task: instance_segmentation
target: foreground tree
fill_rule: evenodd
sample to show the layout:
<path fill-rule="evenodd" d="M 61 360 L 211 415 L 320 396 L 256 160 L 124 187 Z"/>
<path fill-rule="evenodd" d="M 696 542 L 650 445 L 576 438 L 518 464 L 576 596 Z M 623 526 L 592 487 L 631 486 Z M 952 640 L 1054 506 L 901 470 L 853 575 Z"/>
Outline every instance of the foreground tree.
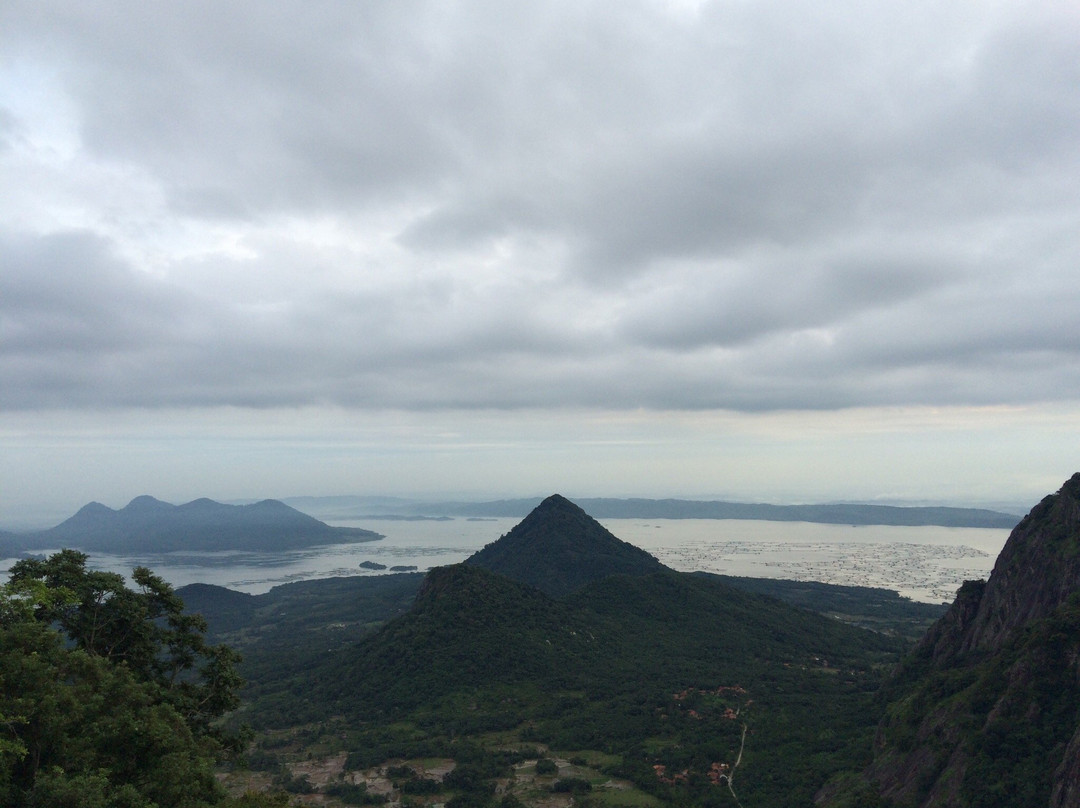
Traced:
<path fill-rule="evenodd" d="M 133 571 L 134 590 L 118 574 L 86 570 L 87 555 L 65 549 L 46 560 L 22 560 L 13 566 L 8 583 L 0 588 L 0 804 L 15 808 L 45 806 L 60 808 L 197 808 L 221 803 L 222 795 L 213 772 L 217 760 L 241 741 L 218 730 L 215 720 L 238 705 L 237 655 L 228 647 L 207 645 L 204 639 L 205 624 L 201 617 L 184 613 L 183 604 L 169 585 L 143 567 Z"/>

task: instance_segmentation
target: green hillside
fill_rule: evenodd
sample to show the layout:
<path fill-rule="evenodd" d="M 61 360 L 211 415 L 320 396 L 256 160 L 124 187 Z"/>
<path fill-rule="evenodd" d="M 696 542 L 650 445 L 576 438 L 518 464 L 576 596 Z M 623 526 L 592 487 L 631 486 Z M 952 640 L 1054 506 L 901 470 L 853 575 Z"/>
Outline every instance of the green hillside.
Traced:
<path fill-rule="evenodd" d="M 371 766 L 385 759 L 456 755 L 464 738 L 478 741 L 495 733 L 508 743 L 594 751 L 610 756 L 609 772 L 664 801 L 731 799 L 708 778 L 713 764 L 734 761 L 747 729 L 738 796 L 772 805 L 804 805 L 830 774 L 863 759 L 876 720 L 868 708 L 871 694 L 904 645 L 898 639 L 857 629 L 761 595 L 739 591 L 713 579 L 665 571 L 646 576 L 609 576 L 560 601 L 536 589 L 466 564 L 432 570 L 410 611 L 354 644 L 310 660 L 307 667 L 261 684 L 259 698 L 244 715 L 263 730 L 308 722 L 344 736 L 353 766 Z M 656 765 L 688 775 L 679 779 L 657 776 Z"/>

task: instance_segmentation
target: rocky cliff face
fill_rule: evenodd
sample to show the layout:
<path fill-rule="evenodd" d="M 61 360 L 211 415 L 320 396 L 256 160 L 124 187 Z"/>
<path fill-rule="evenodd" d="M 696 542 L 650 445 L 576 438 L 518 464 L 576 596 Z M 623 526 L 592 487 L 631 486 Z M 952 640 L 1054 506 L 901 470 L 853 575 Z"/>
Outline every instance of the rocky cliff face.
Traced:
<path fill-rule="evenodd" d="M 1032 621 L 1048 616 L 1080 588 L 1080 474 L 1075 474 L 1056 494 L 1047 497 L 1029 513 L 1013 531 L 997 561 L 975 616 L 965 634 L 959 653 L 997 650 L 1014 633 Z"/>
<path fill-rule="evenodd" d="M 886 711 L 875 740 L 875 761 L 861 779 L 892 805 L 908 808 L 976 808 L 980 806 L 1080 808 L 1080 477 L 1078 473 L 1034 508 L 1013 530 L 987 582 L 965 582 L 949 612 L 930 630 L 885 689 Z M 823 790 L 820 805 L 853 805 L 841 788 Z"/>
<path fill-rule="evenodd" d="M 933 625 L 920 642 L 915 652 L 915 656 L 928 656 L 936 665 L 944 665 L 957 656 L 964 644 L 978 615 L 987 584 L 981 581 L 966 581 L 959 590 L 956 598 L 949 610 L 937 623 Z"/>

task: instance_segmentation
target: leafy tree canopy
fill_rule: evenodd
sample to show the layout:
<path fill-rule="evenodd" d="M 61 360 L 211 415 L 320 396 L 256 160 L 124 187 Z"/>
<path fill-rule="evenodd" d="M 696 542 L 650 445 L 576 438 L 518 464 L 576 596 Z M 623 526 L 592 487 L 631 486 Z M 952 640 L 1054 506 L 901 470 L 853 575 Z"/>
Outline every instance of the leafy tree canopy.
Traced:
<path fill-rule="evenodd" d="M 145 568 L 133 570 L 134 588 L 129 588 L 120 574 L 87 570 L 85 554 L 65 549 L 45 560 L 27 559 L 13 565 L 8 583 L 0 587 L 0 804 L 11 806 L 78 806 L 82 808 L 194 808 L 218 804 L 223 798 L 212 771 L 217 758 L 241 741 L 220 731 L 214 721 L 238 705 L 237 654 L 227 647 L 206 645 L 202 617 L 183 613 L 183 604 L 169 585 Z"/>

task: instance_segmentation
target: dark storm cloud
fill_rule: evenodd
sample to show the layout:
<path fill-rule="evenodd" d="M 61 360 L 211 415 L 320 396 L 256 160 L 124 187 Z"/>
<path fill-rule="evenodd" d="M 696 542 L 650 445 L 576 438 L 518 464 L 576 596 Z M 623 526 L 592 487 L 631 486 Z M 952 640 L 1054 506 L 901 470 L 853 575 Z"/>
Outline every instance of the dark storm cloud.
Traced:
<path fill-rule="evenodd" d="M 969 404 L 1076 399 L 1080 394 L 1080 347 L 1072 313 L 1080 309 L 1080 21 L 1069 4 L 831 4 L 827 9 L 788 3 L 369 3 L 14 4 L 0 11 L 0 41 L 14 66 L 0 102 L 0 160 L 20 189 L 9 204 L 0 252 L 4 312 L 0 386 L 4 407 L 336 404 L 361 407 L 518 407 L 823 408 L 878 404 Z"/>

